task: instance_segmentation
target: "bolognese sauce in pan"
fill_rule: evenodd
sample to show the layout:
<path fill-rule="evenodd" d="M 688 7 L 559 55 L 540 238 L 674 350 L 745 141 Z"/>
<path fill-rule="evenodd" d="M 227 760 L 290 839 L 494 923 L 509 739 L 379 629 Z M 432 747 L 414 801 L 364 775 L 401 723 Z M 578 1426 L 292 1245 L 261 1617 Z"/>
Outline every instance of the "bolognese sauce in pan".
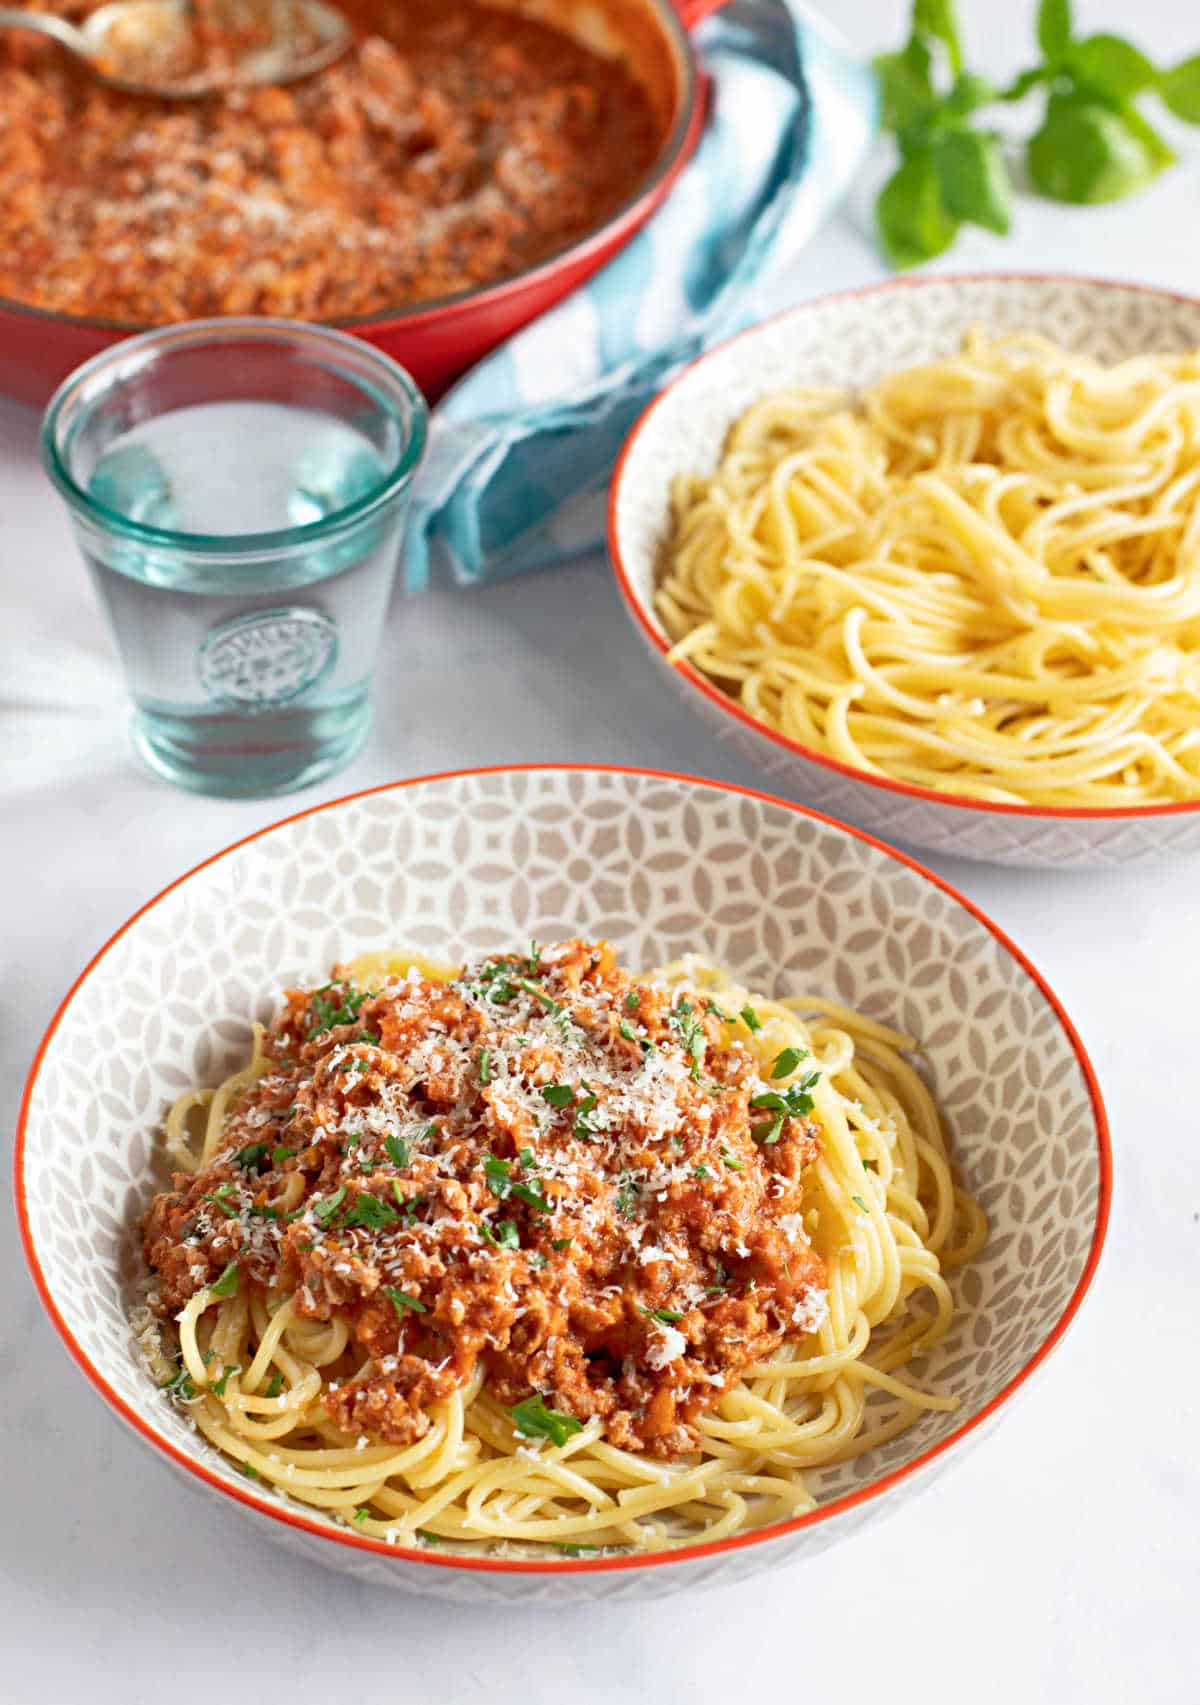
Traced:
<path fill-rule="evenodd" d="M 292 87 L 265 86 L 187 102 L 141 98 L 104 87 L 50 43 L 14 32 L 0 42 L 0 295 L 44 310 L 137 323 L 161 323 L 208 315 L 255 313 L 306 319 L 341 318 L 433 301 L 513 276 L 605 222 L 628 198 L 655 158 L 661 138 L 648 97 L 624 65 L 592 52 L 558 29 L 516 13 L 440 0 L 343 0 L 358 39 L 344 60 Z M 77 22 L 94 7 L 67 2 L 49 8 Z"/>

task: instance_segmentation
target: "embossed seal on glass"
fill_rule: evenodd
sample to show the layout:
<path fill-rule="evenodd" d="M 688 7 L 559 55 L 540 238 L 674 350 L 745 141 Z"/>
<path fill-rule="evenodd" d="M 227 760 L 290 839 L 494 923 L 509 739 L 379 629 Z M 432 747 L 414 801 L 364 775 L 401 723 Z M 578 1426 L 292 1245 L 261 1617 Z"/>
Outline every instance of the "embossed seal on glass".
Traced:
<path fill-rule="evenodd" d="M 247 707 L 266 708 L 288 703 L 320 682 L 332 668 L 338 654 L 337 626 L 322 613 L 312 608 L 296 607 L 251 612 L 220 624 L 209 632 L 199 650 L 199 677 L 205 693 L 214 701 Z"/>

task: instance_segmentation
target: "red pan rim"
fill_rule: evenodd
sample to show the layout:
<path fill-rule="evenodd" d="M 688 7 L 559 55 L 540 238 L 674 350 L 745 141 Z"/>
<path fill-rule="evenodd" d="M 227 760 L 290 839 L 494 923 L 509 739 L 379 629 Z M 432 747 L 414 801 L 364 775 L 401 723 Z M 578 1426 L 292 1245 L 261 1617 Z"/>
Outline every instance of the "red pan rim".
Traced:
<path fill-rule="evenodd" d="M 960 284 L 1003 282 L 1082 285 L 1098 289 L 1137 293 L 1200 308 L 1200 296 L 1116 278 L 1053 272 L 998 272 L 981 271 L 891 279 L 820 295 L 770 316 L 708 350 L 681 370 L 638 417 L 621 447 L 610 484 L 607 511 L 607 546 L 610 565 L 627 612 L 648 643 L 666 661 L 671 648 L 634 588 L 618 541 L 617 508 L 626 468 L 651 417 L 686 377 L 765 328 L 834 303 L 899 291 Z M 1034 821 L 1124 821 L 1180 815 L 1200 810 L 1200 799 L 1121 807 L 1052 807 L 987 801 L 938 791 L 891 777 L 875 775 L 804 745 L 752 716 L 686 660 L 666 665 L 722 712 L 782 750 L 861 785 L 939 806 Z"/>
<path fill-rule="evenodd" d="M 1015 942 L 976 905 L 934 872 L 873 836 L 821 813 L 754 788 L 639 766 L 539 763 L 526 765 L 495 765 L 440 772 L 365 789 L 299 811 L 257 830 L 204 859 L 166 886 L 128 918 L 91 958 L 62 999 L 35 1053 L 20 1105 L 14 1150 L 14 1190 L 18 1226 L 26 1260 L 42 1305 L 72 1358 L 107 1405 L 144 1441 L 207 1486 L 263 1516 L 325 1541 L 411 1563 L 473 1572 L 538 1576 L 629 1571 L 696 1561 L 766 1543 L 821 1524 L 871 1502 L 943 1456 L 1005 1405 L 1055 1350 L 1077 1314 L 1092 1283 L 1105 1241 L 1112 1195 L 1112 1156 L 1108 1120 L 1094 1068 L 1074 1025 L 1048 983 Z M 489 776 L 545 773 L 634 776 L 758 800 L 831 827 L 869 845 L 939 889 L 977 921 L 1023 969 L 1050 1004 L 1072 1048 L 1087 1088 L 1096 1132 L 1099 1187 L 1095 1221 L 1087 1260 L 1070 1298 L 1048 1336 L 1015 1376 L 978 1412 L 936 1445 L 875 1481 L 802 1516 L 725 1539 L 641 1555 L 550 1561 L 457 1556 L 396 1546 L 324 1524 L 222 1480 L 205 1465 L 162 1437 L 114 1390 L 77 1341 L 55 1303 L 37 1255 L 26 1200 L 23 1163 L 30 1105 L 44 1057 L 72 1000 L 91 973 L 142 916 L 201 871 L 280 828 L 356 800 L 428 784 Z"/>

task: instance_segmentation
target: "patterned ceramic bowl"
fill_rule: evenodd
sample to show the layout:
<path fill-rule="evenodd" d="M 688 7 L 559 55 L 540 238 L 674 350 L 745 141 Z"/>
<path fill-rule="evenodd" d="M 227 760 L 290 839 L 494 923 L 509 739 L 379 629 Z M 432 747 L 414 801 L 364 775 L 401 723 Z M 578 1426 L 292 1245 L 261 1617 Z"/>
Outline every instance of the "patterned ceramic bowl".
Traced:
<path fill-rule="evenodd" d="M 315 808 L 220 853 L 159 895 L 121 929 L 80 976 L 50 1026 L 29 1077 L 16 1148 L 16 1196 L 26 1252 L 41 1299 L 71 1354 L 113 1411 L 167 1462 L 294 1549 L 362 1579 L 447 1598 L 544 1604 L 651 1596 L 729 1580 L 826 1548 L 924 1485 L 1017 1391 L 1063 1335 L 1090 1285 L 1103 1240 L 1110 1189 L 1110 1156 L 1102 1103 L 1084 1051 L 1066 1016 L 1035 970 L 982 914 L 925 870 L 856 832 L 761 794 L 652 772 L 554 767 L 465 773 L 412 781 Z M 192 1081 L 215 1081 L 245 1055 L 251 1017 L 266 1015 L 281 980 L 318 978 L 335 959 L 381 944 L 404 943 L 444 959 L 577 932 L 611 938 L 631 966 L 650 966 L 699 948 L 758 990 L 824 992 L 921 1038 L 965 1179 L 990 1216 L 990 1242 L 956 1280 L 959 1318 L 928 1363 L 927 1382 L 960 1398 L 954 1414 L 930 1414 L 890 1445 L 814 1478 L 818 1510 L 742 1537 L 647 1556 L 541 1561 L 393 1549 L 248 1483 L 192 1430 L 139 1364 L 128 1316 L 137 1268 L 135 1223 L 165 1173 L 154 1137 L 167 1103 Z"/>
<path fill-rule="evenodd" d="M 791 383 L 862 389 L 895 369 L 951 354 L 974 325 L 994 333 L 1035 329 L 1062 344 L 1110 362 L 1145 352 L 1194 350 L 1200 343 L 1200 300 L 1146 287 L 1051 275 L 996 274 L 902 280 L 810 301 L 741 335 L 696 361 L 644 412 L 627 441 L 610 489 L 608 549 L 625 605 L 638 629 L 687 702 L 781 791 L 884 836 L 948 854 L 1027 866 L 1117 865 L 1160 853 L 1200 850 L 1200 802 L 1108 810 L 1044 808 L 973 801 L 868 774 L 802 745 L 752 717 L 691 664 L 666 664 L 669 641 L 652 604 L 657 570 L 669 520 L 669 488 L 676 473 L 715 466 L 728 427 L 763 393 Z"/>

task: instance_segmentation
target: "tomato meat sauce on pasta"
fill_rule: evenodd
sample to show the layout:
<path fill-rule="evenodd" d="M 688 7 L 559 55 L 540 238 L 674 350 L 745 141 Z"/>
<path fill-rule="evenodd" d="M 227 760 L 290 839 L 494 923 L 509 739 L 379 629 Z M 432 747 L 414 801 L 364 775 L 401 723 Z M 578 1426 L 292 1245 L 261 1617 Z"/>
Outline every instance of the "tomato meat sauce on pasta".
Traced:
<path fill-rule="evenodd" d="M 928 1093 L 911 1067 L 888 1059 L 893 1033 L 861 1020 L 859 1077 L 847 1077 L 856 1043 L 839 1028 L 807 1029 L 785 1003 L 752 1001 L 720 972 L 691 959 L 646 979 L 624 974 L 608 944 L 571 940 L 454 969 L 379 953 L 338 968 L 324 987 L 291 991 L 247 1068 L 216 1090 L 189 1092 L 167 1121 L 174 1185 L 154 1198 L 141 1229 L 151 1279 L 142 1341 L 161 1385 L 244 1470 L 384 1538 L 645 1546 L 757 1524 L 812 1504 L 797 1468 L 867 1446 L 948 1400 L 896 1381 L 891 1372 L 945 1332 L 953 1308 L 941 1267 L 967 1257 L 985 1235 L 979 1208 L 955 1186 Z M 901 1398 L 897 1413 L 873 1431 L 863 1423 L 871 1383 Z M 894 1323 L 873 1369 L 862 1358 L 873 1324 Z M 917 1289 L 931 1304 L 898 1319 Z"/>
<path fill-rule="evenodd" d="M 265 86 L 185 101 L 144 98 L 102 86 L 51 43 L 15 31 L 0 41 L 0 296 L 59 313 L 151 325 L 207 315 L 257 313 L 306 319 L 354 316 L 431 301 L 511 277 L 595 228 L 616 212 L 651 166 L 662 139 L 648 96 L 628 70 L 536 19 L 468 3 L 447 7 L 438 0 L 341 0 L 358 38 L 346 58 L 291 87 Z M 64 3 L 48 8 L 77 22 L 96 7 Z"/>

